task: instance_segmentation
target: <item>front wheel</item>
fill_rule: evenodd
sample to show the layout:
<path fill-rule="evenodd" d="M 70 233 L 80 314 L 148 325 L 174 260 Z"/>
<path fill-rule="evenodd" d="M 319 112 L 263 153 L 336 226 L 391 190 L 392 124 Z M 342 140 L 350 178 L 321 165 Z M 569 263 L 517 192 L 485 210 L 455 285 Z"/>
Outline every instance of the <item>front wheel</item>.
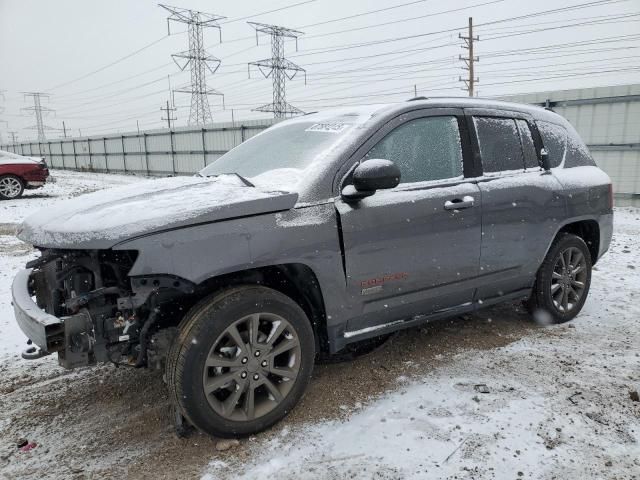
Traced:
<path fill-rule="evenodd" d="M 18 177 L 14 175 L 4 175 L 0 177 L 0 199 L 9 200 L 19 198 L 22 194 L 24 190 L 24 184 L 22 180 Z"/>
<path fill-rule="evenodd" d="M 167 364 L 167 381 L 178 409 L 197 428 L 211 435 L 222 437 L 239 437 L 254 434 L 269 427 L 284 417 L 301 398 L 310 380 L 314 362 L 315 346 L 313 331 L 309 320 L 298 304 L 284 294 L 265 287 L 246 286 L 231 289 L 208 298 L 192 309 L 182 323 L 180 332 L 171 350 Z"/>
<path fill-rule="evenodd" d="M 562 233 L 555 240 L 537 274 L 533 291 L 527 306 L 536 319 L 540 319 L 543 323 L 548 323 L 547 318 L 552 323 L 562 323 L 573 319 L 581 310 L 586 300 L 590 287 L 592 268 L 592 261 L 590 252 L 585 242 L 580 237 L 567 233 Z"/>

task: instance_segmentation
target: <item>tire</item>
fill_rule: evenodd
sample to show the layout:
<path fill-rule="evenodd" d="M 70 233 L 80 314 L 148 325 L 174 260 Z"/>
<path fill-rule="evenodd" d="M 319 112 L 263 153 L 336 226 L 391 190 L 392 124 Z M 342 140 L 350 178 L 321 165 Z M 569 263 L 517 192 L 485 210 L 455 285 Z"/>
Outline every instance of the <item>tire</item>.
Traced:
<path fill-rule="evenodd" d="M 243 437 L 265 430 L 286 416 L 302 397 L 310 381 L 315 357 L 315 341 L 311 323 L 298 304 L 280 292 L 262 286 L 244 286 L 227 290 L 206 298 L 190 310 L 181 323 L 179 333 L 168 355 L 166 376 L 169 390 L 177 409 L 190 423 L 201 431 L 217 437 Z"/>
<path fill-rule="evenodd" d="M 5 200 L 10 200 L 19 198 L 23 194 L 24 190 L 24 183 L 20 177 L 13 175 L 4 175 L 0 177 L 0 199 Z"/>
<path fill-rule="evenodd" d="M 567 233 L 561 233 L 554 241 L 537 274 L 533 290 L 530 298 L 526 303 L 526 307 L 538 323 L 563 323 L 572 319 L 581 311 L 589 292 L 592 270 L 592 261 L 590 252 L 583 239 L 575 235 Z"/>

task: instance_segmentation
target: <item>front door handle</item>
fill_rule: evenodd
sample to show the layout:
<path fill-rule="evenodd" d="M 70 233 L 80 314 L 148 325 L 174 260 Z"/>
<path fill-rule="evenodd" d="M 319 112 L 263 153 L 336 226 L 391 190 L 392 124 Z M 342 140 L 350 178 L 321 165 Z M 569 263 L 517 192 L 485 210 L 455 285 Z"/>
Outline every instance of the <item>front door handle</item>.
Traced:
<path fill-rule="evenodd" d="M 470 196 L 464 196 L 462 199 L 458 198 L 452 200 L 448 200 L 445 202 L 444 207 L 447 210 L 458 210 L 473 207 L 475 201 L 474 197 Z"/>

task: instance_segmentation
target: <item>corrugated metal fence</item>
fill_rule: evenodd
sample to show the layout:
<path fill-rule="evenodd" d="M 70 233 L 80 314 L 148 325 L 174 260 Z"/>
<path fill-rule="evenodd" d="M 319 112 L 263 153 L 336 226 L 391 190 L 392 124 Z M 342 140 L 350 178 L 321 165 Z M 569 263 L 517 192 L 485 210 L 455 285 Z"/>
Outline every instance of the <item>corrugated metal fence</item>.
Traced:
<path fill-rule="evenodd" d="M 244 121 L 240 123 L 220 123 L 196 129 L 188 127 L 171 130 L 166 129 L 113 135 L 66 138 L 48 141 L 43 143 L 29 142 L 0 146 L 0 149 L 28 156 L 44 157 L 52 168 L 87 170 L 102 172 L 119 172 L 142 173 L 150 175 L 183 174 L 195 173 L 234 147 L 273 124 L 276 120 L 269 119 L 265 120 Z"/>
<path fill-rule="evenodd" d="M 230 123 L 216 123 L 201 129 L 179 128 L 170 132 L 166 129 L 136 133 L 62 139 L 41 143 L 30 142 L 0 146 L 1 149 L 27 155 L 44 156 L 53 168 L 82 169 L 111 172 L 133 172 L 153 175 L 190 174 L 198 171 L 232 148 L 274 123 L 272 119 Z M 609 174 L 613 181 L 617 205 L 640 205 L 640 84 L 544 92 L 511 96 L 503 99 L 518 102 L 548 106 L 571 122 L 588 145 L 598 165 Z"/>
<path fill-rule="evenodd" d="M 617 206 L 631 205 L 640 206 L 640 84 L 615 86 L 544 92 L 506 97 L 505 100 L 547 106 L 567 119 L 576 129 L 589 148 L 598 165 L 612 178 Z"/>

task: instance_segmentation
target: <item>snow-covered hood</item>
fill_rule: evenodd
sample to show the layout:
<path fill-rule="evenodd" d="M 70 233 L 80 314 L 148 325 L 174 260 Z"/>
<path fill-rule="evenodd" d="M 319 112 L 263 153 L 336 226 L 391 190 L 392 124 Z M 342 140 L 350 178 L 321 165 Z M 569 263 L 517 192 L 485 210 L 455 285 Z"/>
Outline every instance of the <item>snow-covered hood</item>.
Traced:
<path fill-rule="evenodd" d="M 0 165 L 30 164 L 37 164 L 43 161 L 43 158 L 34 157 L 30 157 L 14 154 L 13 153 L 0 150 Z"/>
<path fill-rule="evenodd" d="M 55 207 L 41 210 L 25 219 L 18 231 L 18 237 L 25 242 L 41 247 L 58 248 L 98 249 L 109 248 L 120 242 L 137 236 L 174 228 L 244 216 L 286 210 L 294 206 L 298 197 L 297 193 L 274 191 L 246 185 L 239 177 L 226 175 L 214 178 L 194 177 L 179 177 L 167 178 L 95 192 L 61 202 Z"/>

